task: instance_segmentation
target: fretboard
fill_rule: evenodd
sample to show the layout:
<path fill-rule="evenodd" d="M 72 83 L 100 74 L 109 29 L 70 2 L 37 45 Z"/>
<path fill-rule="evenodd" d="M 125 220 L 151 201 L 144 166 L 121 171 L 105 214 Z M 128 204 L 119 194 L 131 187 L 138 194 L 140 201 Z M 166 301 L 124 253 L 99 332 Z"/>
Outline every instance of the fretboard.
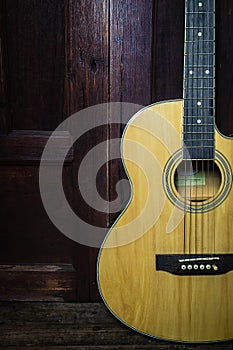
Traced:
<path fill-rule="evenodd" d="M 185 43 L 184 78 L 184 110 L 183 133 L 183 139 L 184 145 L 183 150 L 183 158 L 192 160 L 213 159 L 215 146 L 214 138 L 215 120 L 215 0 L 186 0 Z"/>

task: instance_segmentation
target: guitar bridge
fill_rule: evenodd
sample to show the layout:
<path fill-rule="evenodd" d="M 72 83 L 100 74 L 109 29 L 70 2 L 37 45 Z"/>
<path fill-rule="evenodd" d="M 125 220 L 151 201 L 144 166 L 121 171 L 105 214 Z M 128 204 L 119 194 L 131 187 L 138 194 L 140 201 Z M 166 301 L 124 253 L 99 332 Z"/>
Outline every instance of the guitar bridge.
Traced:
<path fill-rule="evenodd" d="M 172 254 L 174 255 L 167 254 L 163 255 L 159 253 L 156 257 L 156 270 L 168 272 L 177 275 L 185 276 L 192 275 L 218 275 L 223 274 L 229 272 L 233 270 L 233 254 Z"/>

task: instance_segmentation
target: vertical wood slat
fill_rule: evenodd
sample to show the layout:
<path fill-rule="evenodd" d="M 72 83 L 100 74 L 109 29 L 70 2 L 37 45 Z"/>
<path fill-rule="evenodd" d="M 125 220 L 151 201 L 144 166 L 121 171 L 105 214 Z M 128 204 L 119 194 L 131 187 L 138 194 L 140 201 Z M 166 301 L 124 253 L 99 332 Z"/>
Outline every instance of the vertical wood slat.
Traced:
<path fill-rule="evenodd" d="M 110 102 L 128 102 L 140 105 L 148 105 L 151 103 L 152 81 L 152 43 L 153 21 L 153 0 L 149 0 L 125 1 L 110 1 L 110 63 Z M 110 125 L 110 139 L 117 139 L 119 143 L 110 143 L 109 158 L 109 192 L 111 201 L 118 199 L 119 206 L 125 207 L 130 197 L 130 186 L 127 188 L 119 183 L 119 191 L 117 196 L 116 189 L 116 185 L 120 179 L 126 178 L 120 157 L 120 141 L 124 127 L 124 123 L 129 120 L 138 109 L 137 107 L 133 113 L 123 115 L 123 110 L 117 121 L 115 116 L 111 118 Z M 110 226 L 119 215 L 119 211 L 110 215 Z M 114 157 L 118 152 L 118 159 L 113 159 Z M 110 202 L 110 208 L 112 207 Z"/>
<path fill-rule="evenodd" d="M 83 109 L 96 104 L 108 102 L 108 11 L 108 1 L 104 0 L 100 2 L 90 0 L 83 2 L 75 0 L 70 0 L 66 2 L 66 12 L 67 30 L 66 37 L 67 73 L 66 82 L 69 96 L 67 106 L 68 113 L 69 115 Z"/>
<path fill-rule="evenodd" d="M 6 26 L 6 0 L 0 0 L 0 134 L 7 134 L 7 133 L 10 129 L 10 122 L 8 118 L 7 103 L 8 96 L 7 95 L 7 68 L 6 45 L 6 30 L 5 32 Z"/>
<path fill-rule="evenodd" d="M 108 102 L 108 84 L 109 78 L 108 74 L 109 58 L 109 5 L 107 0 L 99 1 L 86 0 L 86 1 L 70 0 L 66 2 L 66 20 L 67 24 L 66 33 L 66 112 L 67 116 L 91 106 Z M 88 205 L 83 199 L 79 188 L 78 179 L 78 171 L 85 155 L 99 143 L 108 139 L 108 117 L 106 114 L 106 126 L 91 130 L 81 137 L 76 143 L 74 147 L 75 151 L 75 158 L 73 166 L 74 170 L 74 205 L 76 214 L 83 220 L 92 225 L 99 227 L 107 227 L 108 217 L 107 213 L 95 210 Z M 75 261 L 78 273 L 77 284 L 83 287 L 78 290 L 78 300 L 82 301 L 95 300 L 99 300 L 99 295 L 96 284 L 96 263 L 98 250 L 84 245 L 78 245 Z M 101 179 L 97 184 L 103 197 L 108 199 L 107 187 L 108 177 L 107 152 L 104 156 L 106 165 L 103 168 Z M 95 186 L 96 176 L 94 166 L 94 160 L 90 160 L 88 167 L 86 186 Z M 93 116 L 93 128 L 95 120 L 99 116 Z M 98 205 L 98 198 L 96 202 Z"/>
<path fill-rule="evenodd" d="M 8 75 L 7 79 L 9 96 L 8 100 L 10 116 L 12 120 L 12 129 L 18 130 L 22 129 L 41 130 L 54 130 L 63 119 L 64 91 L 64 72 L 65 68 L 64 29 L 65 25 L 64 20 L 64 0 L 33 0 L 29 1 L 14 0 L 6 1 L 5 29 L 7 34 L 7 53 Z"/>
<path fill-rule="evenodd" d="M 233 96 L 232 92 L 233 80 L 233 48 L 232 41 L 233 33 L 232 35 L 233 21 L 233 2 L 230 0 L 216 0 L 216 115 L 215 120 L 220 131 L 225 135 L 229 135 L 233 136 Z"/>
<path fill-rule="evenodd" d="M 154 13 L 154 39 L 153 74 L 153 78 L 152 101 L 155 102 L 173 99 L 182 98 L 183 94 L 183 61 L 184 51 L 183 53 L 184 45 L 184 9 L 185 1 L 175 0 L 171 1 L 167 0 L 157 0 Z"/>
<path fill-rule="evenodd" d="M 111 101 L 136 103 L 135 104 L 147 105 L 151 103 L 151 69 L 152 59 L 151 55 L 152 49 L 152 18 L 153 0 L 121 1 L 111 1 L 110 34 L 110 97 Z"/>

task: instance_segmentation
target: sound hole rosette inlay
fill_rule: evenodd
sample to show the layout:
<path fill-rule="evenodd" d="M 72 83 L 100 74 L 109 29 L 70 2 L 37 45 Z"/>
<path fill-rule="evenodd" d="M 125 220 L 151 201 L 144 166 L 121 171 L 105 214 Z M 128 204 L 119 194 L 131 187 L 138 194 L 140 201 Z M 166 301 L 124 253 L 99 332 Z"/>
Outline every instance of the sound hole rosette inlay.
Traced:
<path fill-rule="evenodd" d="M 184 150 L 180 149 L 171 156 L 167 162 L 164 169 L 163 174 L 163 185 L 164 191 L 167 197 L 172 204 L 181 210 L 190 212 L 195 213 L 203 213 L 212 210 L 222 204 L 226 199 L 232 187 L 232 170 L 227 160 L 222 153 L 215 149 L 215 159 L 209 162 L 214 162 L 214 166 L 218 169 L 218 172 L 220 176 L 220 183 L 218 188 L 216 192 L 206 200 L 190 200 L 189 196 L 182 196 L 179 192 L 176 185 L 175 180 L 177 169 L 183 160 L 183 151 Z M 191 165 L 191 159 L 186 163 Z"/>

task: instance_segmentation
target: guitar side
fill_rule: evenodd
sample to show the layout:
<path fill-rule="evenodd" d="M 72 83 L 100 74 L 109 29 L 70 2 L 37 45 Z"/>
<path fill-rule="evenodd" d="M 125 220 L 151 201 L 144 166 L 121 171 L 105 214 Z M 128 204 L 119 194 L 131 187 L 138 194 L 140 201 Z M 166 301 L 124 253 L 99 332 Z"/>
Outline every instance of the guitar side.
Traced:
<path fill-rule="evenodd" d="M 202 254 L 233 254 L 233 237 L 231 233 L 233 222 L 233 197 L 231 187 L 232 173 L 227 192 L 224 189 L 224 184 L 220 184 L 219 191 L 215 196 L 220 199 L 220 193 L 227 193 L 218 204 L 193 218 L 192 214 L 183 210 L 169 199 L 165 192 L 164 171 L 170 158 L 181 149 L 182 129 L 183 101 L 172 101 L 153 105 L 139 112 L 127 126 L 122 143 L 123 160 L 132 185 L 132 197 L 130 203 L 110 231 L 99 253 L 98 266 L 98 279 L 99 289 L 104 301 L 112 313 L 125 324 L 137 331 L 153 337 L 176 341 L 193 342 L 208 342 L 228 340 L 233 337 L 233 271 L 216 275 L 178 275 L 158 270 L 156 266 L 156 255 L 175 254 L 182 254 L 187 251 L 191 254 L 197 253 Z M 221 136 L 216 129 L 215 136 L 216 150 L 227 159 L 230 172 L 233 162 L 233 142 L 229 139 Z M 224 172 L 220 166 L 220 176 L 221 182 L 225 181 Z M 184 234 L 184 225 L 190 228 L 188 234 Z M 175 182 L 171 180 L 171 188 Z"/>

